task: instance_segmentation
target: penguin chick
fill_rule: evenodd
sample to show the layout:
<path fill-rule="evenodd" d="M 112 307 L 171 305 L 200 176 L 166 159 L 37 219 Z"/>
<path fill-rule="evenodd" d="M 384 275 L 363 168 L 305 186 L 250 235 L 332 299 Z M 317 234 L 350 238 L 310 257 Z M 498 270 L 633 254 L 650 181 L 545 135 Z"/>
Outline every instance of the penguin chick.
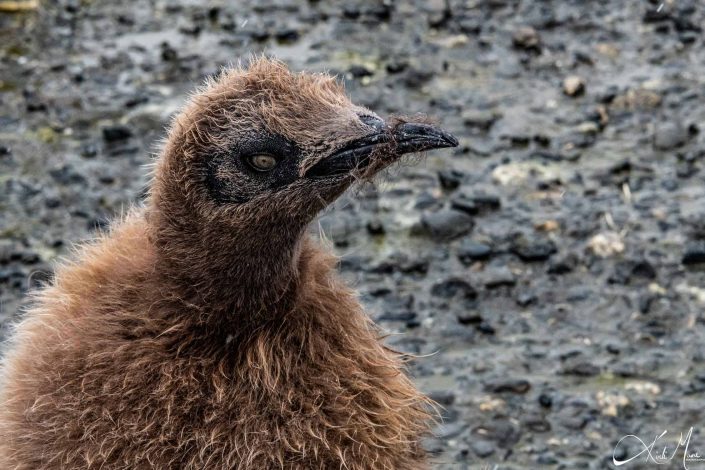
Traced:
<path fill-rule="evenodd" d="M 430 400 L 417 391 L 405 374 L 400 355 L 384 346 L 353 292 L 337 278 L 335 258 L 307 236 L 307 227 L 317 214 L 357 180 L 371 177 L 406 153 L 458 145 L 455 137 L 431 125 L 401 120 L 389 125 L 372 112 L 350 102 L 337 82 L 325 75 L 293 74 L 280 62 L 261 58 L 245 69 L 228 69 L 198 92 L 174 121 L 156 165 L 148 200 L 97 241 L 83 249 L 76 260 L 58 267 L 52 284 L 37 294 L 34 306 L 17 326 L 3 362 L 0 383 L 0 465 L 2 469 L 237 469 L 423 469 L 425 459 L 419 441 L 428 428 Z"/>

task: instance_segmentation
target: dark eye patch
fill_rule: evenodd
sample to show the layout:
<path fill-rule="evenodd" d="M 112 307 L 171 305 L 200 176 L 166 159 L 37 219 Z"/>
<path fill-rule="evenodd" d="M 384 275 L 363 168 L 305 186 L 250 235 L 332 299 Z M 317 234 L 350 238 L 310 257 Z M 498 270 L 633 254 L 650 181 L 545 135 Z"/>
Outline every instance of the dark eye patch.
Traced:
<path fill-rule="evenodd" d="M 220 202 L 246 202 L 261 193 L 268 191 L 275 191 L 287 186 L 298 178 L 299 159 L 302 154 L 296 144 L 280 135 L 268 133 L 254 133 L 240 139 L 226 151 L 215 154 L 206 163 L 206 183 L 213 198 Z M 270 155 L 277 159 L 277 165 L 269 171 L 257 171 L 251 164 L 251 158 L 260 154 Z"/>

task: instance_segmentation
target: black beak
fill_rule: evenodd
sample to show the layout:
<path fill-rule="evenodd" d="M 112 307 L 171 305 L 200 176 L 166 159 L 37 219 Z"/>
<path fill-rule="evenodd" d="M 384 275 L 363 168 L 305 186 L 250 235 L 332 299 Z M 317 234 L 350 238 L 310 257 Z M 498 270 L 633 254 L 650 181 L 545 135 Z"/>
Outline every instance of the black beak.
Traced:
<path fill-rule="evenodd" d="M 370 163 L 372 154 L 378 151 L 383 151 L 396 157 L 409 153 L 439 148 L 454 147 L 458 146 L 458 140 L 451 134 L 437 127 L 426 124 L 408 122 L 397 125 L 392 129 L 380 120 L 373 125 L 376 131 L 364 137 L 350 142 L 327 157 L 318 162 L 307 171 L 307 176 L 318 177 L 338 176 L 366 168 Z"/>

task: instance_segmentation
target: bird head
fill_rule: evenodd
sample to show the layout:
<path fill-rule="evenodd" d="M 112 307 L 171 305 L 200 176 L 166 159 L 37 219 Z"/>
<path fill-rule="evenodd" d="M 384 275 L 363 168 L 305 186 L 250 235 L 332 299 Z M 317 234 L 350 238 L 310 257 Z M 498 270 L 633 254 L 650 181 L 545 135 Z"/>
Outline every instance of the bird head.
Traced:
<path fill-rule="evenodd" d="M 457 145 L 457 141 L 452 135 L 430 124 L 403 119 L 388 123 L 373 112 L 350 101 L 339 83 L 327 74 L 292 73 L 282 62 L 266 58 L 252 60 L 248 67 L 227 69 L 197 92 L 173 124 L 161 159 L 158 164 L 156 185 L 164 204 L 187 207 L 209 217 L 235 221 L 240 224 L 266 219 L 271 224 L 297 222 L 304 225 L 356 181 L 369 178 L 407 153 Z"/>

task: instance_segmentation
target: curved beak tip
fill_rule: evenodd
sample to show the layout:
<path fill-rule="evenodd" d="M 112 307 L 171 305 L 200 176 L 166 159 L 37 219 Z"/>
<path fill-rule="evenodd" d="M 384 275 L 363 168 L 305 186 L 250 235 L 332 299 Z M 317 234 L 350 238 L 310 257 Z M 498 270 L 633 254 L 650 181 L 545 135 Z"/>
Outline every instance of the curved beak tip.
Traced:
<path fill-rule="evenodd" d="M 458 139 L 447 131 L 433 125 L 417 123 L 404 123 L 397 126 L 394 130 L 394 134 L 397 145 L 397 150 L 401 153 L 408 153 L 440 148 L 457 147 L 459 143 Z"/>

